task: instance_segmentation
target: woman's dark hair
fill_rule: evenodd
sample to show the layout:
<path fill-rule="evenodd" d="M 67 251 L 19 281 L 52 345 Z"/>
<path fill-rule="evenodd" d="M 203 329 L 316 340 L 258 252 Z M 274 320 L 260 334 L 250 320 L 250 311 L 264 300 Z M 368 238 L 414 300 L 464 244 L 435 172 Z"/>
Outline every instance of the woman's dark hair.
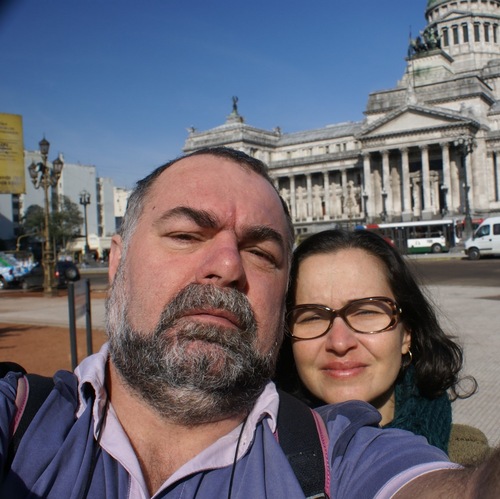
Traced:
<path fill-rule="evenodd" d="M 421 396 L 432 399 L 438 397 L 448 390 L 452 399 L 470 396 L 476 389 L 477 383 L 471 378 L 473 385 L 471 392 L 464 395 L 457 394 L 458 376 L 463 364 L 463 352 L 452 336 L 447 335 L 441 328 L 434 309 L 429 300 L 424 295 L 411 270 L 396 248 L 375 233 L 367 230 L 346 231 L 342 230 L 327 230 L 311 236 L 302 242 L 294 252 L 292 263 L 289 287 L 287 294 L 287 310 L 295 305 L 296 286 L 299 268 L 302 261 L 313 255 L 334 253 L 341 250 L 360 249 L 376 257 L 383 263 L 388 283 L 402 312 L 401 319 L 407 330 L 411 331 L 411 342 L 412 362 L 415 368 L 415 381 Z M 281 349 L 276 372 L 275 381 L 278 387 L 295 395 L 312 405 L 321 403 L 304 387 L 299 378 L 293 357 L 291 337 L 286 335 Z"/>

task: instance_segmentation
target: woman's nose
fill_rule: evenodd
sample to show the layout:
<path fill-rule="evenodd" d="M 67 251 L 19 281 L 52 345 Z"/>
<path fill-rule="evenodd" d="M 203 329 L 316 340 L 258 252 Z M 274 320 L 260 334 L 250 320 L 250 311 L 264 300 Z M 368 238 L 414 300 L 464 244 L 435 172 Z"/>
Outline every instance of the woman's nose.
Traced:
<path fill-rule="evenodd" d="M 357 334 L 349 328 L 349 327 L 342 318 L 337 316 L 334 320 L 332 325 L 326 336 L 326 344 L 325 342 L 326 349 L 340 355 L 344 354 L 351 349 L 356 347 L 358 343 Z"/>

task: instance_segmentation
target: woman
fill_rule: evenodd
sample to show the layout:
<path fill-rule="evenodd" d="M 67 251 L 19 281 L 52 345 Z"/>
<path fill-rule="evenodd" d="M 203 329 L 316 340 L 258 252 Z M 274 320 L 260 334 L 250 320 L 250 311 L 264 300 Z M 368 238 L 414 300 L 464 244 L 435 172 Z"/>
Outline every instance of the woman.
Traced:
<path fill-rule="evenodd" d="M 294 394 L 313 407 L 327 403 L 336 403 L 356 399 L 368 402 L 378 409 L 382 417 L 381 426 L 406 429 L 426 437 L 430 443 L 448 452 L 452 460 L 467 464 L 482 458 L 488 450 L 486 438 L 479 430 L 463 425 L 451 425 L 451 400 L 457 399 L 458 377 L 463 361 L 462 348 L 441 329 L 435 311 L 420 289 L 407 265 L 396 249 L 374 233 L 362 230 L 353 232 L 329 230 L 310 236 L 295 250 L 287 299 L 288 331 L 281 351 L 275 380 L 279 388 Z M 470 396 L 476 389 L 476 382 L 472 377 L 473 389 L 460 397 Z"/>

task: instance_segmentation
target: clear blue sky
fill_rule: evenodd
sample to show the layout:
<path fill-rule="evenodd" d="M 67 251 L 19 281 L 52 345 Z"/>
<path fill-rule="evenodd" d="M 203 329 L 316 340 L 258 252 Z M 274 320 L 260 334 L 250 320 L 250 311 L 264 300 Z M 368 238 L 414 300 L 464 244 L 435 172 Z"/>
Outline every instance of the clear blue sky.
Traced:
<path fill-rule="evenodd" d="M 189 126 L 204 130 L 223 124 L 232 107 L 231 96 L 239 96 L 238 109 L 249 125 L 269 129 L 279 125 L 284 133 L 323 127 L 329 124 L 362 119 L 369 92 L 394 87 L 404 73 L 410 29 L 414 38 L 425 26 L 426 0 L 189 0 L 3 0 L 0 4 L 0 112 L 23 115 L 25 149 L 36 150 L 44 133 L 51 144 L 50 160 L 61 151 L 68 162 L 95 165 L 99 176 L 112 177 L 116 186 L 130 187 L 155 167 L 181 154 Z"/>

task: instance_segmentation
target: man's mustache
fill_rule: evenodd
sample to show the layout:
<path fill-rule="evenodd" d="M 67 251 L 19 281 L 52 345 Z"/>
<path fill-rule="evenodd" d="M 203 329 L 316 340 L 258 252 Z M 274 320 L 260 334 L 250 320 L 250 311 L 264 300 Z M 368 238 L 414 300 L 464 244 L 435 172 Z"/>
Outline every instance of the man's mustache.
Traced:
<path fill-rule="evenodd" d="M 254 313 L 247 297 L 241 292 L 233 288 L 223 288 L 210 284 L 205 284 L 191 283 L 182 289 L 167 305 L 161 315 L 158 324 L 158 328 L 170 327 L 176 322 L 190 312 L 197 311 L 206 311 L 209 313 L 216 311 L 223 311 L 240 330 L 248 330 L 256 328 L 256 321 Z"/>

